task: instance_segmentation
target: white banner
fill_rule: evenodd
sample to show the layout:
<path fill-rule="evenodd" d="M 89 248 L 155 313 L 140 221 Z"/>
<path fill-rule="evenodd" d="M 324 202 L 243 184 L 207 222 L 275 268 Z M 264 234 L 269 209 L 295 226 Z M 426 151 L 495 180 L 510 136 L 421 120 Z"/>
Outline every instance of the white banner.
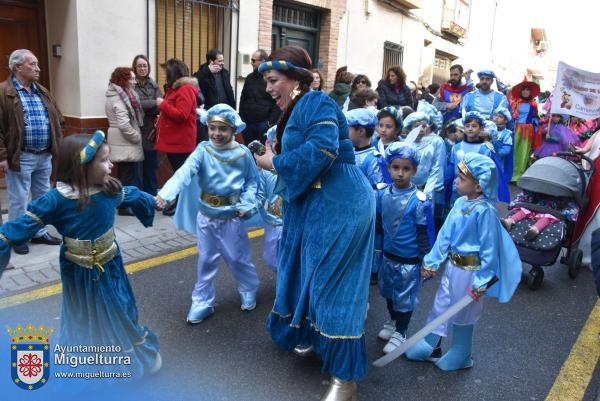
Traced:
<path fill-rule="evenodd" d="M 600 117 L 600 73 L 593 73 L 573 67 L 563 62 L 559 62 L 557 72 L 557 78 L 553 96 L 551 112 L 558 114 L 566 114 L 588 120 Z"/>

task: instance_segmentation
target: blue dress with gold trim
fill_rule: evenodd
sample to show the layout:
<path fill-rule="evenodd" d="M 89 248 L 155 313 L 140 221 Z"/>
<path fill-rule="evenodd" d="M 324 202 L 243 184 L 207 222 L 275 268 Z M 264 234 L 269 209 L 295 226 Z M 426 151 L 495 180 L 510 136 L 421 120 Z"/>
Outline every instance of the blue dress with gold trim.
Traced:
<path fill-rule="evenodd" d="M 56 188 L 29 204 L 26 213 L 0 227 L 0 272 L 8 261 L 11 249 L 10 243 L 21 244 L 32 238 L 43 225 L 52 224 L 64 238 L 59 257 L 63 296 L 58 343 L 62 345 L 119 345 L 122 351 L 119 355 L 130 356 L 132 364 L 124 366 L 113 366 L 115 370 L 129 371 L 134 379 L 149 373 L 156 363 L 159 348 L 157 336 L 148 328 L 138 323 L 138 312 L 133 292 L 126 273 L 118 246 L 114 240 L 113 231 L 115 209 L 121 204 L 131 209 L 144 226 L 151 226 L 154 218 L 154 198 L 134 187 L 124 187 L 122 193 L 112 196 L 102 192 L 91 194 L 88 206 L 78 211 L 76 197 L 66 197 Z M 67 259 L 68 243 L 72 238 L 80 244 L 89 239 L 100 256 L 105 249 L 113 257 L 107 261 L 102 260 L 94 267 L 84 267 Z M 100 238 L 109 238 L 105 245 L 100 249 Z M 90 369 L 99 369 L 91 364 Z"/>
<path fill-rule="evenodd" d="M 288 121 L 282 139 L 282 153 L 274 157 L 273 163 L 278 175 L 276 191 L 284 199 L 283 230 L 280 248 L 275 303 L 266 323 L 274 342 L 291 351 L 295 346 L 312 344 L 323 361 L 323 370 L 343 380 L 358 380 L 366 374 L 367 364 L 364 331 L 372 259 L 375 209 L 375 194 L 365 176 L 355 164 L 353 147 L 348 137 L 348 129 L 345 118 L 333 100 L 321 92 L 309 92 L 298 101 Z"/>

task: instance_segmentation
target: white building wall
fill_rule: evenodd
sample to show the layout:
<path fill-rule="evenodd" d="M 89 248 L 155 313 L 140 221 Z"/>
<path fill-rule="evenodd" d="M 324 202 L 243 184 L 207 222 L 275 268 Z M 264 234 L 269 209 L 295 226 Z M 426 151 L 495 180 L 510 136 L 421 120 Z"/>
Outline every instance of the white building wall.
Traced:
<path fill-rule="evenodd" d="M 73 0 L 52 0 L 52 6 L 46 7 L 46 17 L 49 63 L 50 88 L 58 103 L 63 114 L 67 116 L 81 116 L 80 76 L 78 35 L 77 10 L 77 2 Z M 52 57 L 52 45 L 60 45 L 62 49 L 62 57 Z"/>
<path fill-rule="evenodd" d="M 240 2 L 239 17 L 239 43 L 237 43 L 238 53 L 234 54 L 236 48 L 235 43 L 232 43 L 232 64 L 231 73 L 232 85 L 237 85 L 237 100 L 239 106 L 239 101 L 241 93 L 245 80 L 239 76 L 242 75 L 242 68 L 237 68 L 237 77 L 234 76 L 235 70 L 235 63 L 238 63 L 237 57 L 245 54 L 250 55 L 258 49 L 259 21 L 260 0 L 245 0 Z M 269 54 L 271 49 L 263 49 Z M 236 26 L 234 23 L 234 36 L 235 34 Z"/>

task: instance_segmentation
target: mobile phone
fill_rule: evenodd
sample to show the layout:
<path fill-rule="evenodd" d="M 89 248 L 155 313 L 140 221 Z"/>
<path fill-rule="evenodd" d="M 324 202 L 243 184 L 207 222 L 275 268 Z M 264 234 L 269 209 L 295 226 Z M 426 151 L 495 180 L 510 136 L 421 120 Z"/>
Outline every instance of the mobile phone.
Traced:
<path fill-rule="evenodd" d="M 266 147 L 259 140 L 255 140 L 248 144 L 248 148 L 254 153 L 260 156 L 264 155 L 266 152 Z"/>

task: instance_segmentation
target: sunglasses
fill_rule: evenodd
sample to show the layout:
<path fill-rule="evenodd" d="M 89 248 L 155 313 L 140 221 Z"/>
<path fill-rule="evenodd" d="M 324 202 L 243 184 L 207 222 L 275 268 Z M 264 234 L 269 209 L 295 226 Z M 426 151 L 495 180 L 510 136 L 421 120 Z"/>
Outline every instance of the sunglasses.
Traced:
<path fill-rule="evenodd" d="M 257 62 L 261 62 L 264 60 L 260 59 L 255 59 L 251 58 L 250 61 L 251 59 L 251 63 Z"/>
<path fill-rule="evenodd" d="M 366 81 L 362 80 L 358 81 L 357 80 L 357 84 L 362 84 L 366 85 L 368 83 Z"/>

